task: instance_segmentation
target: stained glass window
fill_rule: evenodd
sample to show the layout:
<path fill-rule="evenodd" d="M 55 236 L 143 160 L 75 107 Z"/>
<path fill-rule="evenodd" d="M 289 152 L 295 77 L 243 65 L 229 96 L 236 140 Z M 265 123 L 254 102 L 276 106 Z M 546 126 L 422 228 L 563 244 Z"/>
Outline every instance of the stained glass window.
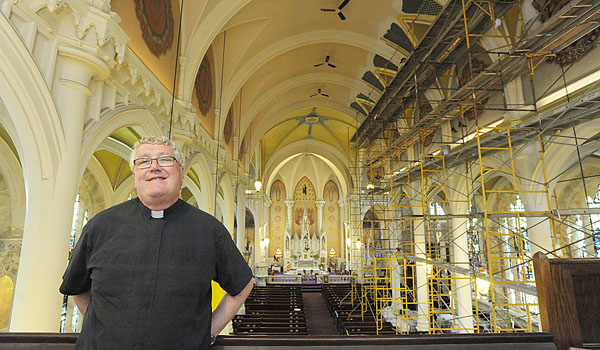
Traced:
<path fill-rule="evenodd" d="M 594 234 L 593 238 L 593 242 L 595 257 L 600 257 L 600 214 L 589 214 L 590 222 L 592 230 Z M 589 208 L 600 208 L 600 184 L 599 182 L 597 190 L 593 198 L 589 196 L 587 198 L 587 204 Z"/>

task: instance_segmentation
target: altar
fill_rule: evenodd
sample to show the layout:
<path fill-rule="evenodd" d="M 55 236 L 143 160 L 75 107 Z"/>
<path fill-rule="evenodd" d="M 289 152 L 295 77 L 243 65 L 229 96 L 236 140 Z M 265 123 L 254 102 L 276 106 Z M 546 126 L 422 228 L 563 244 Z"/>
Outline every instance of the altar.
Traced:
<path fill-rule="evenodd" d="M 318 269 L 318 261 L 312 260 L 299 260 L 297 263 L 297 270 L 313 270 Z"/>
<path fill-rule="evenodd" d="M 296 235 L 289 231 L 285 234 L 292 237 L 286 237 L 284 260 L 290 264 L 288 269 L 294 269 L 302 271 L 313 271 L 318 270 L 322 262 L 320 258 L 326 254 L 324 248 L 326 247 L 325 234 L 320 235 L 315 230 L 311 230 L 306 208 L 305 207 L 300 221 L 301 229 Z"/>

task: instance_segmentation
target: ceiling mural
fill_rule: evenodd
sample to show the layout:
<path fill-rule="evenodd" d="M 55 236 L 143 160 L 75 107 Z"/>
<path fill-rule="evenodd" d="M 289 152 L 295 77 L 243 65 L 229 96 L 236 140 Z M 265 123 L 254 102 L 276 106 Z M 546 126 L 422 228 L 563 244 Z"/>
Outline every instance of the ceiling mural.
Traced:
<path fill-rule="evenodd" d="M 163 55 L 173 46 L 174 28 L 174 23 L 171 2 L 171 0 L 135 0 L 135 6 L 136 14 L 140 24 L 143 38 L 151 52 L 157 56 Z"/>
<path fill-rule="evenodd" d="M 233 125 L 233 114 L 231 109 L 230 109 L 227 116 L 225 123 L 223 133 L 224 131 L 224 140 L 226 144 L 230 144 L 232 139 Z"/>
<path fill-rule="evenodd" d="M 200 111 L 205 117 L 208 113 L 212 105 L 213 95 L 213 85 L 211 73 L 211 65 L 209 60 L 205 56 L 201 64 L 195 80 L 195 91 L 199 106 Z"/>
<path fill-rule="evenodd" d="M 297 184 L 294 193 L 294 197 L 293 197 L 295 201 L 312 201 L 316 200 L 316 195 L 314 187 L 311 181 L 307 177 L 303 177 Z"/>

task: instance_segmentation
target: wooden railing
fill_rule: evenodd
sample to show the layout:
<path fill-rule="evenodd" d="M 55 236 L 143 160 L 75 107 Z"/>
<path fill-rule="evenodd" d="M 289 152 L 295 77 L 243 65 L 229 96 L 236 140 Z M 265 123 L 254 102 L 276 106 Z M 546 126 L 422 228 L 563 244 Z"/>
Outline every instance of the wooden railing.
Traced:
<path fill-rule="evenodd" d="M 549 259 L 539 251 L 533 256 L 537 293 L 540 311 L 540 316 L 543 330 L 554 334 L 554 342 L 559 350 L 566 350 L 571 347 L 582 348 L 600 348 L 600 259 L 583 258 L 577 259 Z"/>
<path fill-rule="evenodd" d="M 272 284 L 299 284 L 303 281 L 302 280 L 300 275 L 269 275 L 267 279 L 267 283 Z"/>
<path fill-rule="evenodd" d="M 271 337 L 267 336 L 244 337 L 226 336 L 220 336 L 211 350 L 243 349 L 266 350 L 318 348 L 318 349 L 341 350 L 351 347 L 358 349 L 390 349 L 409 350 L 417 347 L 424 350 L 442 349 L 479 350 L 491 349 L 498 350 L 551 350 L 555 348 L 552 342 L 552 336 L 546 333 L 521 333 L 517 334 L 458 334 L 419 336 L 401 336 L 355 337 L 340 336 L 328 337 L 288 337 L 280 335 Z M 33 333 L 0 333 L 0 349 L 7 350 L 39 349 L 70 350 L 74 349 L 77 334 Z"/>

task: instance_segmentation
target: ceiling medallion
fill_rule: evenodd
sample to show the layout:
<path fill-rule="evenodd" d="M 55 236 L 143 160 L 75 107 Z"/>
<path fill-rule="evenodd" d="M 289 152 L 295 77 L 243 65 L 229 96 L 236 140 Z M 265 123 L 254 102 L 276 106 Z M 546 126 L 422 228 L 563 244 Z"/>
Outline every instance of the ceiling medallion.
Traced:
<path fill-rule="evenodd" d="M 315 116 L 309 116 L 305 118 L 305 122 L 309 124 L 314 124 L 318 122 L 319 120 L 319 118 Z"/>
<path fill-rule="evenodd" d="M 173 41 L 174 23 L 171 4 L 171 0 L 134 0 L 136 13 L 141 28 L 143 39 L 152 53 L 158 57 L 166 53 L 172 47 Z"/>
<path fill-rule="evenodd" d="M 210 109 L 212 102 L 212 96 L 213 90 L 211 74 L 210 63 L 205 56 L 201 64 L 198 72 L 196 77 L 195 84 L 196 96 L 198 100 L 200 110 L 203 115 L 207 115 Z"/>
<path fill-rule="evenodd" d="M 297 120 L 299 126 L 303 124 L 307 124 L 309 126 L 308 130 L 308 134 L 305 138 L 312 138 L 312 126 L 317 125 L 325 126 L 325 122 L 330 118 L 326 118 L 320 115 L 316 111 L 316 107 L 312 107 L 314 108 L 306 115 L 294 118 Z"/>

